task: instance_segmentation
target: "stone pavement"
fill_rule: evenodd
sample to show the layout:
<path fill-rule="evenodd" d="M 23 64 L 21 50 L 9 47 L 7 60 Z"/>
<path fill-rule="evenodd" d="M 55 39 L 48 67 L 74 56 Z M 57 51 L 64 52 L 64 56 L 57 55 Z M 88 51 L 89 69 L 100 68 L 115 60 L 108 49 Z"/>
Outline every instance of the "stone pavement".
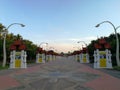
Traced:
<path fill-rule="evenodd" d="M 12 69 L 0 71 L 0 90 L 120 90 L 120 79 L 118 78 L 116 78 L 110 75 L 105 73 L 98 70 L 96 70 L 84 64 L 81 64 L 75 61 L 69 59 L 65 57 L 60 57 L 62 58 L 58 58 L 56 61 L 52 61 L 44 64 L 38 64 L 31 66 L 26 69 Z"/>
<path fill-rule="evenodd" d="M 102 69 L 96 69 L 98 70 L 106 73 L 111 75 L 112 76 L 120 79 L 120 71 L 118 71 L 113 69 L 105 68 L 107 69 L 103 68 L 104 69 L 100 68 Z M 86 63 L 88 64 L 84 64 L 86 65 L 92 68 L 93 68 L 93 63 Z"/>

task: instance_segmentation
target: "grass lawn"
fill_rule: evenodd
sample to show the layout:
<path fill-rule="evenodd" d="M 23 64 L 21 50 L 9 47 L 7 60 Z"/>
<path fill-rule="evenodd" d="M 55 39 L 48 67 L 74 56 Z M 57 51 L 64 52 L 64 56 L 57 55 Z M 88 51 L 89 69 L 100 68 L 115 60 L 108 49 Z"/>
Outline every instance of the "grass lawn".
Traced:
<path fill-rule="evenodd" d="M 9 65 L 7 65 L 4 67 L 3 68 L 1 64 L 0 66 L 0 70 L 7 69 L 9 68 Z"/>

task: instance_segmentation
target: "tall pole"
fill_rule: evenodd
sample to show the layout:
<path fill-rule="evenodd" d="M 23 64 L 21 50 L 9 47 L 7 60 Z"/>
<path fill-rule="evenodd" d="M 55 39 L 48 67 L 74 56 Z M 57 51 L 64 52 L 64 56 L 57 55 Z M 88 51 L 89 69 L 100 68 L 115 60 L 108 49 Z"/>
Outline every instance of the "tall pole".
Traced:
<path fill-rule="evenodd" d="M 77 49 L 75 50 L 80 50 L 82 48 L 76 47 L 72 47 L 75 48 Z"/>
<path fill-rule="evenodd" d="M 116 27 L 109 21 L 104 21 L 100 23 L 95 26 L 98 27 L 102 24 L 104 23 L 108 23 L 111 24 L 115 32 L 116 40 L 116 57 L 117 65 L 120 66 L 119 53 L 119 39 L 117 34 L 117 30 L 120 26 Z"/>
<path fill-rule="evenodd" d="M 7 31 L 4 32 L 3 41 L 3 65 L 1 66 L 5 67 L 6 63 L 6 37 Z"/>
<path fill-rule="evenodd" d="M 22 27 L 26 26 L 25 25 L 18 23 L 14 23 L 10 24 L 2 33 L 3 33 L 3 62 L 2 66 L 5 67 L 6 63 L 6 57 L 7 59 L 6 52 L 6 36 L 8 32 L 8 29 L 13 25 L 17 24 L 21 26 Z"/>
<path fill-rule="evenodd" d="M 41 47 L 44 43 L 45 45 L 46 43 L 46 48 L 48 46 L 48 43 L 44 42 L 41 42 L 39 46 L 41 49 L 43 47 Z M 45 61 L 47 61 L 46 58 L 46 54 L 47 48 L 46 49 L 45 52 Z M 44 49 L 43 48 L 43 50 L 44 50 Z"/>
<path fill-rule="evenodd" d="M 54 50 L 56 48 L 52 47 L 49 47 L 49 50 Z"/>
<path fill-rule="evenodd" d="M 78 41 L 77 43 L 83 42 L 85 45 L 87 49 L 87 44 L 83 41 Z"/>
<path fill-rule="evenodd" d="M 39 46 L 39 47 L 43 48 L 41 46 L 44 44 L 48 45 L 49 44 L 45 42 L 41 42 Z"/>

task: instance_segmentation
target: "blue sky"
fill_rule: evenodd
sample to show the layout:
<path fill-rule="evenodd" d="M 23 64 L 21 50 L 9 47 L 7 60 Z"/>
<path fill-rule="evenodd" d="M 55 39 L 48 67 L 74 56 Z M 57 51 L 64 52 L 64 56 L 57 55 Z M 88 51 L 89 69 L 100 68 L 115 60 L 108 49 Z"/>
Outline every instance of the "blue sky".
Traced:
<path fill-rule="evenodd" d="M 115 26 L 119 26 L 120 24 L 120 0 L 0 0 L 0 23 L 1 23 L 6 26 L 6 27 L 12 23 L 22 23 L 26 25 L 26 27 L 22 28 L 21 27 L 16 25 L 9 28 L 9 33 L 19 34 L 22 35 L 24 39 L 28 39 L 30 40 L 34 43 L 38 45 L 42 42 L 46 42 L 48 43 L 48 47 L 53 47 L 59 52 L 63 51 L 65 52 L 74 50 L 72 49 L 77 49 L 81 47 L 81 45 L 84 45 L 84 43 L 76 43 L 79 41 L 84 41 L 88 44 L 89 44 L 91 40 L 95 39 L 98 37 L 104 36 L 108 36 L 112 33 L 114 33 L 114 31 L 111 25 L 107 24 L 107 23 L 102 25 L 98 28 L 93 27 L 100 22 L 108 20 L 112 22 Z M 117 31 L 120 33 L 120 30 Z M 75 47 L 77 48 L 72 48 Z"/>

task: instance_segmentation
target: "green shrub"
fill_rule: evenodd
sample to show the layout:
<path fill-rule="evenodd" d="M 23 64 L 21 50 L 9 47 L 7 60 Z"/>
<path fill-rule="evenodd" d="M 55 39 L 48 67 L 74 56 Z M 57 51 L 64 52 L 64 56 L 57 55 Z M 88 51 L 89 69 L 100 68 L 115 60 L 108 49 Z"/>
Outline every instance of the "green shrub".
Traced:
<path fill-rule="evenodd" d="M 112 68 L 114 69 L 120 71 L 120 66 L 116 66 L 114 67 Z"/>
<path fill-rule="evenodd" d="M 9 68 L 9 65 L 7 65 L 4 67 L 3 68 L 1 64 L 0 66 L 0 70 L 7 69 Z"/>

